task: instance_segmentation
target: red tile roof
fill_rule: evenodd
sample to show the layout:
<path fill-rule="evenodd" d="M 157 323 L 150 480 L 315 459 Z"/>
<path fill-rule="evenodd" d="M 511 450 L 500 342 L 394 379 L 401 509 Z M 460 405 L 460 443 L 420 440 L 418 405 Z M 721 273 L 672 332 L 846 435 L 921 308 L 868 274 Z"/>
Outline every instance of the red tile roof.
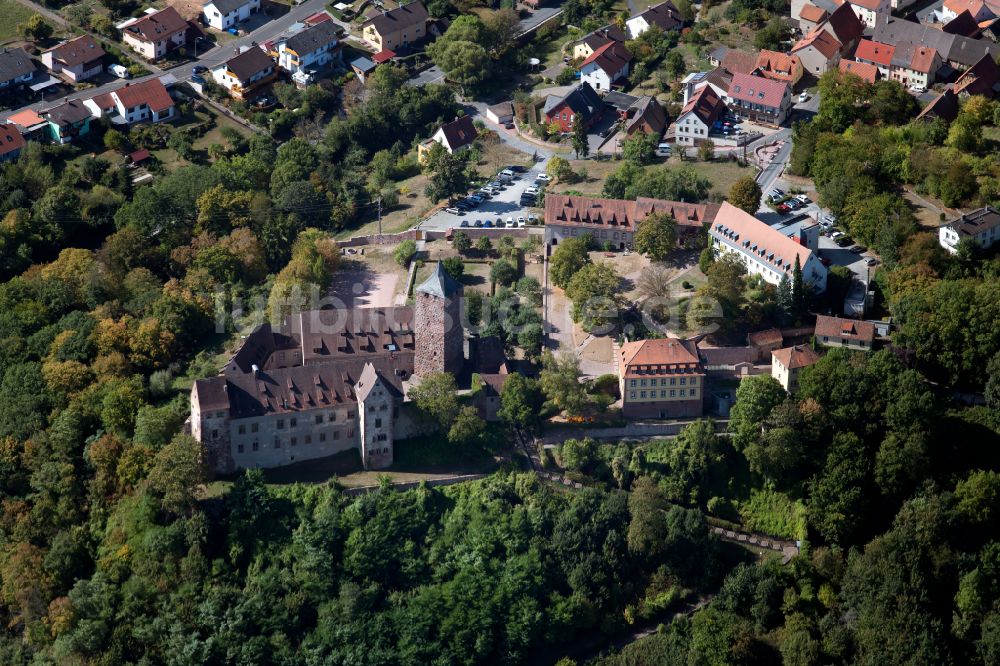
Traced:
<path fill-rule="evenodd" d="M 751 345 L 762 346 L 774 344 L 780 345 L 783 341 L 783 336 L 780 330 L 775 328 L 770 328 L 755 332 L 748 335 L 748 341 Z"/>
<path fill-rule="evenodd" d="M 387 62 L 398 55 L 393 51 L 389 49 L 383 49 L 372 56 L 372 61 L 376 64 L 381 64 Z"/>
<path fill-rule="evenodd" d="M 856 5 L 870 11 L 878 11 L 880 3 L 879 0 L 849 0 L 850 4 Z"/>
<path fill-rule="evenodd" d="M 720 62 L 720 66 L 732 73 L 737 73 L 750 74 L 756 69 L 758 60 L 757 54 L 733 49 L 728 49 L 725 55 Z"/>
<path fill-rule="evenodd" d="M 844 339 L 870 342 L 874 341 L 876 331 L 874 325 L 863 321 L 819 315 L 816 322 L 815 335 L 819 337 L 832 337 Z"/>
<path fill-rule="evenodd" d="M 106 55 L 103 49 L 90 35 L 84 35 L 74 39 L 68 40 L 44 52 L 52 54 L 54 59 L 70 68 L 82 63 L 91 62 Z"/>
<path fill-rule="evenodd" d="M 785 82 L 771 80 L 763 77 L 744 74 L 735 74 L 726 94 L 732 98 L 777 109 L 781 107 L 788 86 Z"/>
<path fill-rule="evenodd" d="M 812 46 L 824 56 L 828 60 L 832 59 L 840 50 L 842 46 L 840 42 L 822 27 L 817 27 L 812 30 L 802 39 L 793 46 L 791 50 L 793 53 Z"/>
<path fill-rule="evenodd" d="M 828 18 L 829 15 L 827 11 L 809 3 L 806 3 L 800 11 L 799 18 L 810 23 L 817 24 Z"/>
<path fill-rule="evenodd" d="M 632 60 L 632 55 L 624 45 L 616 41 L 611 41 L 601 46 L 585 59 L 581 66 L 582 67 L 592 63 L 610 75 L 615 75 L 626 65 Z"/>
<path fill-rule="evenodd" d="M 934 62 L 938 54 L 934 48 L 922 47 L 914 47 L 908 67 L 913 71 L 923 73 L 929 73 L 935 69 Z"/>
<path fill-rule="evenodd" d="M 698 204 L 641 197 L 634 201 L 553 194 L 545 196 L 545 221 L 546 225 L 595 227 L 599 228 L 618 227 L 625 231 L 634 231 L 638 223 L 654 212 L 668 214 L 676 220 L 679 226 L 684 226 L 701 228 L 704 224 L 713 222 L 718 211 L 718 204 Z"/>
<path fill-rule="evenodd" d="M 471 116 L 466 115 L 458 118 L 448 123 L 443 124 L 440 128 L 450 148 L 454 150 L 470 144 L 477 138 L 478 133 L 473 123 Z"/>
<path fill-rule="evenodd" d="M 714 123 L 724 112 L 726 107 L 724 102 L 709 85 L 704 85 L 689 100 L 677 118 L 693 113 L 702 122 L 710 128 Z"/>
<path fill-rule="evenodd" d="M 796 345 L 796 346 L 772 351 L 772 358 L 782 366 L 787 369 L 797 369 L 810 366 L 816 363 L 819 359 L 819 355 L 810 347 L 806 346 Z"/>
<path fill-rule="evenodd" d="M 700 363 L 697 354 L 687 347 L 684 342 L 676 338 L 664 338 L 626 342 L 620 349 L 621 364 L 624 375 L 629 375 L 631 369 L 637 366 L 671 366 L 670 370 L 688 370 L 701 371 Z"/>
<path fill-rule="evenodd" d="M 839 64 L 839 70 L 844 73 L 849 73 L 859 77 L 870 83 L 874 83 L 878 77 L 879 71 L 877 67 L 871 64 L 847 60 L 841 60 Z"/>
<path fill-rule="evenodd" d="M 14 125 L 10 124 L 0 124 L 0 155 L 4 156 L 12 152 L 19 150 L 25 146 L 25 141 L 22 135 Z"/>
<path fill-rule="evenodd" d="M 757 261 L 769 264 L 786 273 L 790 276 L 797 256 L 801 267 L 805 267 L 812 254 L 811 250 L 751 215 L 727 202 L 723 202 L 711 228 L 712 237 L 724 238 L 726 243 L 746 254 L 753 254 Z"/>
<path fill-rule="evenodd" d="M 112 92 L 126 108 L 132 108 L 146 103 L 153 112 L 161 112 L 173 106 L 174 102 L 161 81 L 157 78 L 152 78 L 142 82 L 133 84 L 128 84 Z"/>
<path fill-rule="evenodd" d="M 861 61 L 867 61 L 885 67 L 889 67 L 895 52 L 895 46 L 886 44 L 868 39 L 864 39 L 859 42 L 855 52 L 855 59 Z"/>
<path fill-rule="evenodd" d="M 762 50 L 758 56 L 756 63 L 756 68 L 759 73 L 767 78 L 784 81 L 791 81 L 795 71 L 801 67 L 801 62 L 798 56 L 767 50 Z"/>

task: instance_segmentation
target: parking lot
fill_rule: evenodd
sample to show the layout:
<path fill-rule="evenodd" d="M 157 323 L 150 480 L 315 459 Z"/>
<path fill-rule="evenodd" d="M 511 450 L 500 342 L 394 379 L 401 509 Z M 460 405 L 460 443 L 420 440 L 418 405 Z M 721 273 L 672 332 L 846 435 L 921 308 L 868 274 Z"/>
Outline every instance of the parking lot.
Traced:
<path fill-rule="evenodd" d="M 541 220 L 543 216 L 541 209 L 523 206 L 520 204 L 521 195 L 527 188 L 535 184 L 535 176 L 544 173 L 547 160 L 536 163 L 524 172 L 515 174 L 515 178 L 505 185 L 498 194 L 485 201 L 476 208 L 457 215 L 440 209 L 419 224 L 417 228 L 428 230 L 444 230 L 461 227 L 463 221 L 470 227 L 475 226 L 476 219 L 485 223 L 489 219 L 493 225 L 500 218 L 505 222 L 510 218 L 516 221 L 520 217 L 527 219 L 529 215 L 534 215 Z"/>

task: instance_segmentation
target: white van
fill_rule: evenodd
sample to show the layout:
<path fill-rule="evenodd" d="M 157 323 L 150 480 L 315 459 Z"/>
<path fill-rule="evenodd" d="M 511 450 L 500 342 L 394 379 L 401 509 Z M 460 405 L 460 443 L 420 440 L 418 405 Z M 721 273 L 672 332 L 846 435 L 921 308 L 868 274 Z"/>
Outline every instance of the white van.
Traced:
<path fill-rule="evenodd" d="M 119 64 L 111 64 L 107 66 L 107 71 L 112 74 L 118 77 L 123 79 L 127 79 L 132 78 L 127 68 Z"/>
<path fill-rule="evenodd" d="M 672 148 L 671 144 L 667 143 L 660 143 L 656 149 L 656 155 L 659 157 L 671 157 Z"/>

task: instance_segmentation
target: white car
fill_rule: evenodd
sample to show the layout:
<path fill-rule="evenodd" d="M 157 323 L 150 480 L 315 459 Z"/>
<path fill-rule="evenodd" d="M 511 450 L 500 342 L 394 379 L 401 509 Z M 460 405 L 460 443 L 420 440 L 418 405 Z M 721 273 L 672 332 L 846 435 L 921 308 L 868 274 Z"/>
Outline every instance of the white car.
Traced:
<path fill-rule="evenodd" d="M 537 195 L 539 192 L 539 187 L 530 186 L 525 189 L 525 194 L 533 195 Z"/>
<path fill-rule="evenodd" d="M 537 181 L 547 182 L 550 181 L 550 177 L 546 174 L 544 173 L 539 173 L 535 178 L 536 182 Z"/>
<path fill-rule="evenodd" d="M 810 97 L 808 93 L 804 91 L 798 96 L 798 103 L 803 103 L 807 101 Z"/>
<path fill-rule="evenodd" d="M 835 231 L 830 237 L 831 239 L 836 240 L 843 237 L 845 235 L 844 233 L 839 231 Z"/>

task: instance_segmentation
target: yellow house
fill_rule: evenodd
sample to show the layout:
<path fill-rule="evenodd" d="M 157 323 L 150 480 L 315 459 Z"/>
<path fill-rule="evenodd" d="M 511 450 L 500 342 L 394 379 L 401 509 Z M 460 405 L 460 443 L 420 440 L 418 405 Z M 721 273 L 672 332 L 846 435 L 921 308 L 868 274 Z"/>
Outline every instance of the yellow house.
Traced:
<path fill-rule="evenodd" d="M 624 31 L 615 24 L 609 24 L 589 34 L 574 45 L 572 56 L 575 59 L 583 60 L 589 57 L 598 49 L 610 41 L 615 41 L 624 43 L 628 38 Z"/>
<path fill-rule="evenodd" d="M 422 39 L 426 36 L 426 26 L 429 15 L 421 2 L 414 2 L 373 16 L 362 25 L 362 38 L 378 51 L 387 50 L 398 50 Z"/>

